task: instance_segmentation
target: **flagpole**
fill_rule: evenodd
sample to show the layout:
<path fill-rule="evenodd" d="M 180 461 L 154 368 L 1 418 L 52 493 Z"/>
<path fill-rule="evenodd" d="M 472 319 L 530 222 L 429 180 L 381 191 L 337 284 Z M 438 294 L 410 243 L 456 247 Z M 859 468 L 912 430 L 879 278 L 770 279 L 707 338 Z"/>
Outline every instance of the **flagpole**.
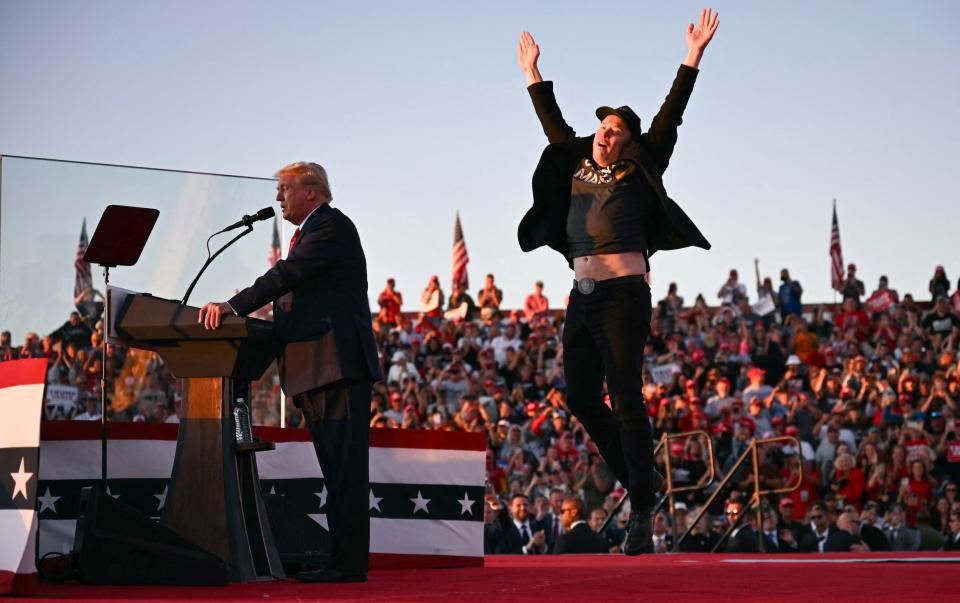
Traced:
<path fill-rule="evenodd" d="M 832 286 L 833 292 L 833 300 L 834 312 L 838 311 L 837 310 L 837 288 Z M 834 220 L 836 217 L 836 200 L 834 197 L 833 202 L 833 214 Z M 842 270 L 842 265 L 841 268 Z"/>

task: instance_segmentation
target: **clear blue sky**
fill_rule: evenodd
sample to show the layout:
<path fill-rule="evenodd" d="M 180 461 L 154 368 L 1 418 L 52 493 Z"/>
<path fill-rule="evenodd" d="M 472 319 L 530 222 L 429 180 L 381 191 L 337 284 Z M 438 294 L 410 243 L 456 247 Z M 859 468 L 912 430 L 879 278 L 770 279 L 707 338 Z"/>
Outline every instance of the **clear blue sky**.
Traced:
<path fill-rule="evenodd" d="M 518 33 L 529 29 L 542 47 L 541 72 L 552 80 L 568 121 L 583 135 L 596 128 L 595 106 L 630 104 L 648 125 L 685 54 L 684 28 L 697 14 L 701 2 L 621 2 L 614 10 L 581 1 L 456 3 L 446 2 L 138 2 L 2 0 L 0 9 L 0 153 L 268 177 L 289 160 L 314 160 L 328 167 L 335 201 L 359 226 L 368 257 L 372 297 L 394 275 L 411 308 L 430 274 L 439 273 L 448 288 L 454 214 L 459 209 L 471 258 L 473 289 L 492 271 L 514 307 L 541 277 L 552 300 L 560 303 L 572 277 L 561 257 L 545 250 L 523 255 L 516 244 L 516 225 L 531 201 L 530 178 L 545 141 L 530 105 L 515 58 Z M 837 198 L 845 260 L 856 262 L 869 290 L 885 272 L 894 287 L 923 297 L 935 264 L 944 264 L 953 286 L 960 272 L 955 236 L 960 225 L 955 174 L 960 156 L 960 77 L 956 4 L 947 2 L 720 2 L 721 28 L 708 48 L 666 180 L 667 188 L 714 245 L 713 251 L 687 250 L 657 254 L 652 261 L 655 297 L 673 280 L 688 299 L 703 291 L 711 302 L 731 266 L 753 287 L 753 257 L 774 280 L 784 266 L 806 287 L 806 301 L 830 301 L 828 243 L 832 199 Z M 63 224 L 37 206 L 37 219 L 76 238 L 76 221 Z M 261 203 L 245 202 L 222 222 L 273 202 L 268 193 Z M 95 204 L 84 214 L 94 221 L 103 208 Z M 231 256 L 218 259 L 219 270 L 231 270 Z"/>

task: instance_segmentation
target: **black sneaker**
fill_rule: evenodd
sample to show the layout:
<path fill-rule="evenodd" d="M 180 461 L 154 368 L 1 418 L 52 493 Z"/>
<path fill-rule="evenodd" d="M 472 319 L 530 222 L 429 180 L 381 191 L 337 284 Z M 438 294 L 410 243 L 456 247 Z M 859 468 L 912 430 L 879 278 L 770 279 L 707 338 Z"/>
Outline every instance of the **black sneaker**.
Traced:
<path fill-rule="evenodd" d="M 652 539 L 652 520 L 649 512 L 639 512 L 632 509 L 627 526 L 628 532 L 623 547 L 623 553 L 629 556 L 634 556 L 646 553 L 653 553 L 654 549 Z"/>

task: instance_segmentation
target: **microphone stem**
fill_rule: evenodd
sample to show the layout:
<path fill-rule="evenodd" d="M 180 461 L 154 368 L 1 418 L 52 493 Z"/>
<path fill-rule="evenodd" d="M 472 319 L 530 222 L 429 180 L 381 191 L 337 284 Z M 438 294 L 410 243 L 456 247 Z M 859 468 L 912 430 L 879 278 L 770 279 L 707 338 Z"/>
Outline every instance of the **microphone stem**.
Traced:
<path fill-rule="evenodd" d="M 189 286 L 180 303 L 180 305 L 186 306 L 189 297 L 203 273 L 216 257 L 239 239 L 253 231 L 252 225 L 248 225 L 246 229 L 238 235 L 225 244 L 213 254 L 209 256 L 198 273 Z"/>

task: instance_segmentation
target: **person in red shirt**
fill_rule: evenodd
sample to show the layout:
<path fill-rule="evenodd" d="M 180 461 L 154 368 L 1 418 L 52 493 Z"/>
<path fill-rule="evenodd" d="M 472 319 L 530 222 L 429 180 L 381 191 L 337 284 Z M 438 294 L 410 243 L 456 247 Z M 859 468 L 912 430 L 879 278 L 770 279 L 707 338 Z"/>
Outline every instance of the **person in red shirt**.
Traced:
<path fill-rule="evenodd" d="M 528 324 L 532 324 L 538 319 L 546 316 L 549 306 L 548 298 L 542 294 L 543 288 L 543 282 L 538 280 L 535 284 L 535 292 L 527 295 L 525 299 L 523 312 L 527 320 Z"/>
<path fill-rule="evenodd" d="M 402 295 L 399 291 L 395 290 L 395 280 L 392 278 L 387 279 L 385 289 L 379 294 L 377 302 L 380 307 L 380 311 L 375 320 L 382 325 L 398 325 L 403 299 Z"/>
<path fill-rule="evenodd" d="M 881 502 L 885 487 L 886 473 L 887 468 L 880 456 L 877 447 L 873 442 L 864 441 L 858 454 L 858 462 L 865 479 L 864 496 L 865 501 Z"/>
<path fill-rule="evenodd" d="M 928 475 L 926 465 L 922 460 L 915 460 L 910 463 L 910 474 L 905 487 L 901 489 L 901 497 L 907 491 L 913 494 L 917 497 L 920 508 L 926 508 L 930 506 L 933 498 L 932 487 L 935 481 Z"/>
<path fill-rule="evenodd" d="M 786 465 L 780 474 L 784 477 L 783 482 L 784 486 L 792 486 L 798 482 L 798 474 L 803 462 L 802 479 L 798 488 L 786 494 L 786 498 L 794 503 L 794 512 L 793 517 L 801 518 L 805 517 L 809 506 L 818 499 L 818 492 L 821 481 L 816 463 L 812 460 L 802 460 L 797 453 L 786 456 Z"/>
<path fill-rule="evenodd" d="M 838 498 L 838 507 L 841 499 L 844 505 L 853 504 L 859 513 L 861 508 L 865 484 L 863 471 L 857 467 L 853 455 L 844 454 L 835 459 L 831 488 Z"/>
<path fill-rule="evenodd" d="M 870 321 L 868 315 L 861 309 L 858 310 L 856 300 L 852 298 L 847 298 L 843 303 L 843 309 L 836 317 L 834 322 L 837 329 L 843 332 L 853 331 L 854 334 L 858 341 L 865 341 L 867 337 L 870 326 Z"/>
<path fill-rule="evenodd" d="M 901 486 L 909 477 L 909 470 L 907 460 L 907 452 L 905 447 L 900 444 L 896 444 L 890 451 L 891 460 L 886 473 L 886 495 L 890 502 L 894 502 Z"/>

